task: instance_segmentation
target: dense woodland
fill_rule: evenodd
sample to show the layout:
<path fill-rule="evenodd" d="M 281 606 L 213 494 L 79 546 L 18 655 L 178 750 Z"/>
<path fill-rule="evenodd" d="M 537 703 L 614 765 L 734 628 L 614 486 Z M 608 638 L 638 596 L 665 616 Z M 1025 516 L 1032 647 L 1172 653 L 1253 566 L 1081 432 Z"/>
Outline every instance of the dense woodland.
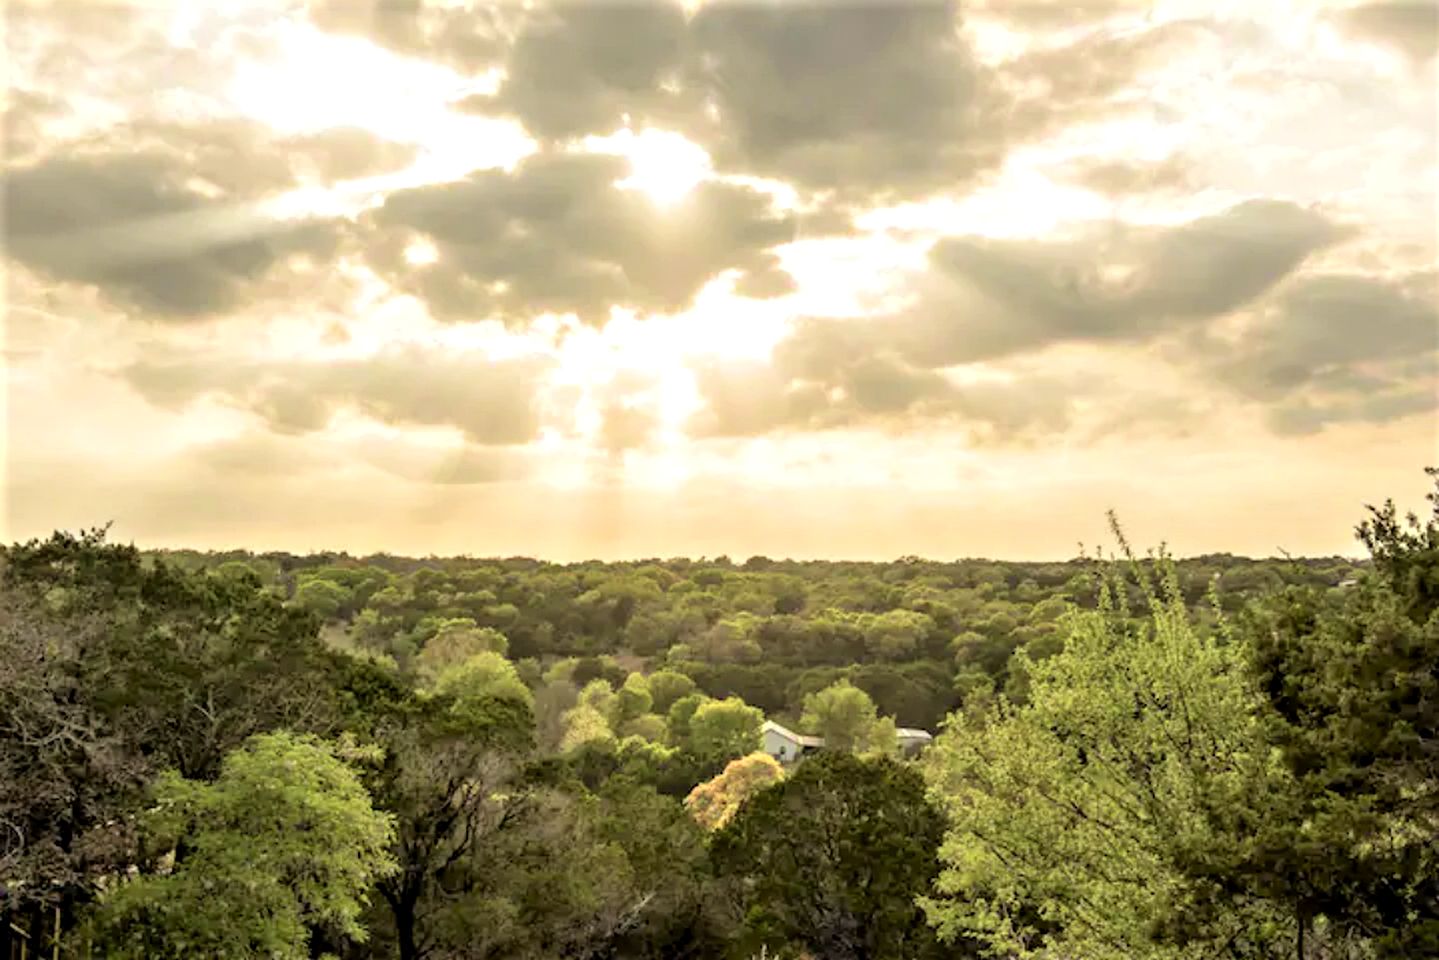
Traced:
<path fill-rule="evenodd" d="M 0 562 L 0 956 L 298 958 L 813 958 L 819 960 L 992 957 L 1061 960 L 1244 958 L 1416 958 L 1439 952 L 1439 490 L 1432 518 L 1400 517 L 1391 503 L 1356 518 L 1365 560 L 1134 556 L 1116 522 L 1117 555 L 1033 564 L 905 558 L 885 564 L 722 558 L 558 565 L 534 560 L 136 551 L 97 530 L 6 547 Z M 765 718 L 826 738 L 823 752 L 784 767 L 758 749 Z M 922 727 L 940 735 L 917 759 L 896 752 L 895 727 Z"/>

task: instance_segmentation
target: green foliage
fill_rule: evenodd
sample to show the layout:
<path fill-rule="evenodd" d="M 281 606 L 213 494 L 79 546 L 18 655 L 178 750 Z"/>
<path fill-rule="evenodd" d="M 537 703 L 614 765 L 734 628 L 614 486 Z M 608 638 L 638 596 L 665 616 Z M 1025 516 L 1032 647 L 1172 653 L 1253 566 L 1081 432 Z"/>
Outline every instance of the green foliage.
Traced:
<path fill-rule="evenodd" d="M 146 816 L 146 840 L 157 850 L 177 849 L 172 870 L 117 882 L 103 898 L 84 937 L 111 958 L 309 958 L 310 927 L 321 925 L 357 941 L 367 937 L 359 919 L 371 885 L 396 867 L 388 852 L 394 830 L 391 816 L 375 810 L 357 775 L 322 741 L 280 733 L 256 736 L 225 758 L 219 778 L 211 785 L 168 774 L 155 784 L 156 808 Z"/>
<path fill-rule="evenodd" d="M 825 752 L 802 763 L 788 779 L 752 795 L 713 840 L 711 852 L 718 874 L 730 881 L 744 922 L 743 956 L 757 955 L 762 947 L 773 957 L 799 957 L 802 951 L 824 958 L 900 960 L 963 956 L 940 946 L 915 899 L 928 890 L 939 868 L 935 853 L 943 830 L 941 814 L 926 800 L 924 781 L 913 768 L 887 759 L 864 760 L 845 754 Z"/>
<path fill-rule="evenodd" d="M 895 727 L 892 718 L 880 721 L 873 699 L 844 679 L 832 686 L 806 697 L 801 725 L 808 731 L 824 738 L 826 749 L 855 753 L 892 753 L 897 747 Z"/>
<path fill-rule="evenodd" d="M 1374 558 L 1374 572 L 1337 597 L 1297 586 L 1249 609 L 1236 625 L 1255 681 L 1265 697 L 1267 729 L 1297 784 L 1263 820 L 1259 843 L 1241 847 L 1229 861 L 1207 867 L 1289 907 L 1299 924 L 1333 931 L 1329 938 L 1365 941 L 1378 956 L 1398 959 L 1439 953 L 1439 790 L 1439 619 L 1439 488 L 1437 484 L 1432 518 L 1401 523 L 1391 502 L 1375 510 L 1357 532 Z"/>
<path fill-rule="evenodd" d="M 580 705 L 567 712 L 564 719 L 564 733 L 559 745 L 560 752 L 569 752 L 583 745 L 598 741 L 612 740 L 614 735 L 605 714 L 598 709 L 581 701 Z"/>
<path fill-rule="evenodd" d="M 672 704 L 667 716 L 667 725 L 669 742 L 676 746 L 689 744 L 691 740 L 691 726 L 694 715 L 699 708 L 705 704 L 711 702 L 711 698 L 703 693 L 696 692 L 682 696 Z"/>
<path fill-rule="evenodd" d="M 352 599 L 351 593 L 342 587 L 327 580 L 316 579 L 307 581 L 299 586 L 292 601 L 298 607 L 312 613 L 322 620 L 331 620 L 337 618 L 342 607 Z"/>
<path fill-rule="evenodd" d="M 472 618 L 456 618 L 442 621 L 434 620 L 422 625 L 424 632 L 434 632 L 421 643 L 417 661 L 422 672 L 433 677 L 449 667 L 459 664 L 481 653 L 489 652 L 504 656 L 508 650 L 508 641 L 502 633 L 490 627 L 479 627 Z"/>
<path fill-rule="evenodd" d="M 1020 656 L 1029 679 L 1030 697 L 1023 707 L 1001 701 L 983 715 L 957 714 L 927 755 L 927 773 L 950 818 L 937 897 L 927 901 L 930 914 L 945 937 L 974 936 L 1008 957 L 1076 955 L 1091 959 L 1199 957 L 1224 949 L 1263 950 L 1285 929 L 1280 912 L 1261 899 L 1234 897 L 1176 932 L 1170 922 L 1197 900 L 1219 906 L 1211 879 L 1184 870 L 1197 857 L 1226 845 L 1225 825 L 1262 802 L 1277 774 L 1254 713 L 1255 701 L 1238 668 L 1239 651 L 1192 628 L 1171 564 L 1161 559 L 1158 590 L 1135 564 L 1148 599 L 1148 617 L 1138 622 L 1128 615 L 1123 578 L 1112 568 L 1106 576 L 1099 609 L 1066 616 L 1064 651 L 1039 662 Z"/>
<path fill-rule="evenodd" d="M 740 757 L 759 749 L 761 741 L 761 728 L 765 719 L 762 712 L 737 698 L 729 698 L 719 701 L 710 701 L 700 704 L 689 720 L 688 744 L 695 754 L 716 761 Z"/>
<path fill-rule="evenodd" d="M 458 710 L 466 709 L 467 705 L 489 698 L 514 701 L 530 708 L 533 704 L 533 694 L 520 678 L 513 664 L 498 653 L 488 651 L 475 654 L 457 666 L 451 667 L 440 674 L 436 683 L 436 690 L 440 695 L 452 698 Z"/>
<path fill-rule="evenodd" d="M 652 708 L 656 713 L 667 714 L 673 704 L 681 698 L 695 691 L 696 687 L 695 683 L 688 675 L 672 670 L 660 670 L 648 675 L 648 687 L 652 701 Z"/>
<path fill-rule="evenodd" d="M 631 673 L 617 693 L 614 706 L 616 726 L 620 725 L 650 712 L 654 701 L 645 677 L 638 673 Z"/>
<path fill-rule="evenodd" d="M 931 956 L 937 947 L 913 908 L 937 868 L 937 836 L 902 789 L 870 790 L 866 774 L 795 795 L 794 807 L 726 852 L 725 877 L 715 878 L 702 830 L 679 802 L 758 747 L 762 714 L 836 727 L 835 744 L 893 750 L 895 722 L 932 729 L 959 703 L 976 744 L 1019 715 L 1065 649 L 1071 606 L 1106 618 L 1114 638 L 1140 629 L 1122 606 L 1146 601 L 1138 579 L 1103 586 L 1085 562 L 1021 564 L 905 558 L 887 564 L 708 559 L 554 565 L 533 560 L 135 551 L 106 544 L 100 532 L 7 548 L 0 565 L 0 953 L 10 922 L 33 929 L 56 907 L 67 930 L 104 891 L 115 943 L 166 956 L 172 936 L 209 937 L 193 955 L 306 954 L 410 960 L 743 957 L 767 945 L 772 956 Z M 1130 754 L 1111 781 L 1061 765 L 1043 769 L 1066 798 L 1103 803 L 1102 791 L 1153 785 L 1151 834 L 1121 818 L 1119 838 L 1071 824 L 1049 844 L 1067 855 L 1069 887 L 1045 888 L 1031 868 L 1014 872 L 1013 924 L 1061 940 L 1076 892 L 1107 891 L 1091 872 L 1136 865 L 1155 907 L 1135 953 L 1213 946 L 1240 916 L 1254 920 L 1226 949 L 1244 958 L 1302 931 L 1311 954 L 1365 960 L 1426 954 L 1434 869 L 1424 830 L 1433 824 L 1432 717 L 1432 535 L 1389 512 L 1369 524 L 1377 576 L 1339 594 L 1319 594 L 1362 568 L 1340 558 L 1262 563 L 1220 555 L 1177 563 L 1177 592 L 1197 601 L 1217 576 L 1229 590 L 1215 609 L 1232 613 L 1256 592 L 1284 584 L 1306 589 L 1245 616 L 1229 647 L 1260 745 L 1241 766 L 1158 748 L 1174 701 L 1147 704 L 1113 733 Z M 375 807 L 394 816 L 393 872 L 371 878 L 375 896 L 361 913 L 328 914 L 301 877 L 233 894 L 213 879 L 249 868 L 240 827 L 231 830 L 233 861 L 198 852 L 199 825 L 152 809 L 157 770 L 176 768 L 183 792 L 217 789 L 229 758 L 254 735 L 283 729 L 336 739 L 333 757 L 357 761 Z M 1020 726 L 993 773 L 1079 745 L 1094 764 L 1086 736 L 1108 730 L 1080 710 L 1052 729 Z M 1101 704 L 1115 683 L 1154 693 L 1153 663 L 1134 657 L 1099 684 Z M 995 788 L 998 831 L 1043 831 L 1003 807 L 1024 793 L 1003 782 Z M 854 758 L 820 756 L 796 767 L 804 778 Z M 1093 849 L 1137 838 L 1141 854 L 1101 857 Z M 740 821 L 770 791 L 718 807 Z M 1253 732 L 1219 709 L 1211 722 L 1243 740 Z M 271 938 L 233 954 L 216 942 Z M 264 854 L 269 825 L 246 822 Z M 371 932 L 364 946 L 349 937 L 350 920 Z M 1229 622 L 1211 614 L 1201 624 L 1225 632 Z"/>
<path fill-rule="evenodd" d="M 644 714 L 622 721 L 617 730 L 617 734 L 622 738 L 636 736 L 647 741 L 658 743 L 663 743 L 667 733 L 667 726 L 664 718 L 654 714 Z"/>
<path fill-rule="evenodd" d="M 42 910 L 52 902 L 80 903 L 94 896 L 98 880 L 133 862 L 133 816 L 142 802 L 144 787 L 159 769 L 173 768 L 186 777 L 208 779 L 218 775 L 221 759 L 255 733 L 282 728 L 330 733 L 365 728 L 387 697 L 390 683 L 377 668 L 330 651 L 318 639 L 316 621 L 262 590 L 253 578 L 210 576 L 143 559 L 136 549 L 106 544 L 104 530 L 8 547 L 0 558 L 0 826 L 0 877 L 9 890 L 0 912 Z"/>

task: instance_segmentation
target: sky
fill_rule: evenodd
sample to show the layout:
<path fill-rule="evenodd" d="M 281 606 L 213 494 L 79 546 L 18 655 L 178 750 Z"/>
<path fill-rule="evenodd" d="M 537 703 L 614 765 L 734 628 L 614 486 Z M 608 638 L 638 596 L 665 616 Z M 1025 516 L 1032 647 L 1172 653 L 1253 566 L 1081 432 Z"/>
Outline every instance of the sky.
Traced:
<path fill-rule="evenodd" d="M 154 546 L 620 559 L 668 556 L 1065 559 L 1106 540 L 1105 510 L 1115 509 L 1134 542 L 1184 554 L 1350 554 L 1366 502 L 1418 507 L 1439 452 L 1438 4 L 1426 2 L 1151 0 L 456 2 L 449 0 L 186 0 L 123 3 L 11 0 L 4 5 L 4 532 L 9 541 L 111 522 L 113 538 Z"/>

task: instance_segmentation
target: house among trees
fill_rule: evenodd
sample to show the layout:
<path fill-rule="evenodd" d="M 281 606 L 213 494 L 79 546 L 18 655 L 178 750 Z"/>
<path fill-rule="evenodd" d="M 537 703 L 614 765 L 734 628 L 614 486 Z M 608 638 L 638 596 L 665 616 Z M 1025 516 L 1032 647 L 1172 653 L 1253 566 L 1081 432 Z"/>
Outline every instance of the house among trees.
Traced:
<path fill-rule="evenodd" d="M 799 734 L 773 721 L 766 720 L 762 727 L 763 750 L 782 763 L 789 763 L 824 747 L 824 739 L 819 737 Z"/>
<path fill-rule="evenodd" d="M 934 739 L 928 731 L 915 728 L 897 728 L 896 732 L 898 740 L 900 753 L 906 757 L 911 757 L 916 755 Z"/>
<path fill-rule="evenodd" d="M 774 721 L 766 720 L 762 726 L 763 750 L 782 763 L 790 763 L 824 748 L 825 742 L 822 737 L 799 734 Z M 928 731 L 914 728 L 897 728 L 896 733 L 900 754 L 909 758 L 916 755 L 934 739 Z"/>

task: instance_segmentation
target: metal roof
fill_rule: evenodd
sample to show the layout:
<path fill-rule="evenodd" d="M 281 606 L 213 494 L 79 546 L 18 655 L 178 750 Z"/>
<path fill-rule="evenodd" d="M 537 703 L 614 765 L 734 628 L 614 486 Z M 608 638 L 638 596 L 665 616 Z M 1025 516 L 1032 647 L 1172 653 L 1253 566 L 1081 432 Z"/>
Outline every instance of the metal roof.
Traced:
<path fill-rule="evenodd" d="M 820 737 L 799 734 L 773 721 L 766 720 L 762 726 L 762 732 L 774 732 L 783 737 L 803 746 L 820 747 L 824 746 L 824 740 Z"/>

